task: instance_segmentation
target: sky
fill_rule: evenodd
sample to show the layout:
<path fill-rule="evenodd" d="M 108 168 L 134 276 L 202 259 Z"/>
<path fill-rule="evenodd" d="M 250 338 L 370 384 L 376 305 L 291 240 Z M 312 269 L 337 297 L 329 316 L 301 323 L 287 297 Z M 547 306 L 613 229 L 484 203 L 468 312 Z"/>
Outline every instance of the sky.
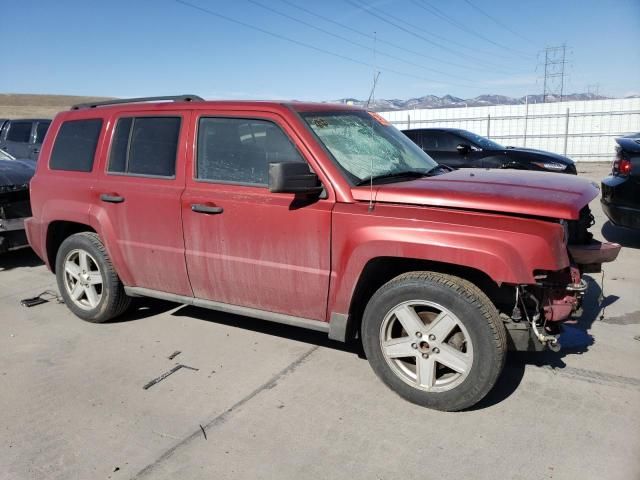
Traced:
<path fill-rule="evenodd" d="M 597 91 L 604 95 L 619 97 L 640 93 L 640 0 L 328 0 L 317 2 L 298 0 L 96 0 L 20 1 L 0 0 L 0 29 L 3 38 L 1 92 L 127 97 L 192 93 L 206 98 L 332 100 L 348 97 L 368 98 L 375 73 L 379 72 L 374 97 L 404 99 L 434 94 L 471 98 L 483 94 L 518 96 L 543 92 L 544 48 L 566 44 L 566 70 L 565 92 Z"/>

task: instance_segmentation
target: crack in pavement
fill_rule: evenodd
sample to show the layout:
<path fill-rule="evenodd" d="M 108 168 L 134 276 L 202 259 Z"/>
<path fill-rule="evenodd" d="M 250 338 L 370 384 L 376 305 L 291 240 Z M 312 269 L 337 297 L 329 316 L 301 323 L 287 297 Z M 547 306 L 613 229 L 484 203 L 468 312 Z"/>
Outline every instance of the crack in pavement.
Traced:
<path fill-rule="evenodd" d="M 573 379 L 606 386 L 629 387 L 640 389 L 640 379 L 636 378 L 623 376 L 591 370 L 572 367 L 555 368 L 547 365 L 539 368 L 545 371 L 549 371 L 554 374 Z"/>
<path fill-rule="evenodd" d="M 192 433 L 178 442 L 173 446 L 160 455 L 157 459 L 142 469 L 132 477 L 132 480 L 143 478 L 152 473 L 158 465 L 167 460 L 178 450 L 184 447 L 192 441 L 202 436 L 203 431 L 209 430 L 225 423 L 232 412 L 245 404 L 262 392 L 262 391 L 274 388 L 280 380 L 284 378 L 294 371 L 314 352 L 320 347 L 316 346 L 301 355 L 294 361 L 257 388 L 234 404 L 223 412 L 212 419 L 202 426 L 199 425 Z"/>

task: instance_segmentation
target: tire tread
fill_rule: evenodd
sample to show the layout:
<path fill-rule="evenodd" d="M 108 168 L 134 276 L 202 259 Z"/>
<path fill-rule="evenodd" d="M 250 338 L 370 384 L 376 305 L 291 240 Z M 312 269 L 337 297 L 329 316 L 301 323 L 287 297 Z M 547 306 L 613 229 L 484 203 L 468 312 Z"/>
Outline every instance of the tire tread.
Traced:
<path fill-rule="evenodd" d="M 415 271 L 402 274 L 394 278 L 381 287 L 372 298 L 380 297 L 390 290 L 403 286 L 423 286 L 427 284 L 439 284 L 449 289 L 462 298 L 471 306 L 475 307 L 489 327 L 491 334 L 491 341 L 499 362 L 490 369 L 483 369 L 478 373 L 483 377 L 483 381 L 477 382 L 476 386 L 454 402 L 446 403 L 440 402 L 436 399 L 431 401 L 427 404 L 410 398 L 409 400 L 435 409 L 447 411 L 457 411 L 471 406 L 489 393 L 503 369 L 506 360 L 507 344 L 506 331 L 495 306 L 488 297 L 478 286 L 467 280 L 453 275 L 428 271 Z"/>

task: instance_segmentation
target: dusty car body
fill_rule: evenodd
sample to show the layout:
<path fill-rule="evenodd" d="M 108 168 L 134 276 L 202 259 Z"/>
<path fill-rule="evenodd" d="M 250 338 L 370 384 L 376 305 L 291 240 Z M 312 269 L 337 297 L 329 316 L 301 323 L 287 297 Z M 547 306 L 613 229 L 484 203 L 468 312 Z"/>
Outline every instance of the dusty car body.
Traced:
<path fill-rule="evenodd" d="M 413 403 L 444 410 L 458 410 L 474 404 L 490 390 L 502 369 L 507 348 L 523 350 L 557 349 L 561 324 L 578 313 L 587 285 L 581 275 L 616 257 L 619 246 L 594 243 L 588 229 L 593 221 L 587 203 L 598 195 L 598 186 L 575 176 L 513 171 L 444 170 L 417 146 L 377 114 L 346 106 L 290 102 L 208 102 L 193 96 L 123 100 L 78 106 L 54 118 L 31 187 L 33 215 L 26 223 L 30 245 L 56 275 L 64 301 L 78 317 L 101 323 L 124 313 L 132 296 L 149 296 L 316 330 L 338 341 L 361 341 L 373 370 L 392 389 Z"/>
<path fill-rule="evenodd" d="M 31 215 L 29 196 L 29 182 L 35 171 L 35 162 L 28 160 L 17 160 L 0 149 L 0 253 L 23 247 L 28 245 L 24 229 L 24 220 Z"/>

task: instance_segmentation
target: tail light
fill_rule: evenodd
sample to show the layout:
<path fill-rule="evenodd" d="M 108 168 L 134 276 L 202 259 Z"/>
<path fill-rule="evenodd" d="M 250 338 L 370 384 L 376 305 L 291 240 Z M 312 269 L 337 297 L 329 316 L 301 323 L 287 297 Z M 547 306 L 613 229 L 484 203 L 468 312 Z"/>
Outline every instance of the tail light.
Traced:
<path fill-rule="evenodd" d="M 631 161 L 623 156 L 621 151 L 619 150 L 613 163 L 612 168 L 612 175 L 617 176 L 626 176 L 630 174 L 631 168 Z"/>

